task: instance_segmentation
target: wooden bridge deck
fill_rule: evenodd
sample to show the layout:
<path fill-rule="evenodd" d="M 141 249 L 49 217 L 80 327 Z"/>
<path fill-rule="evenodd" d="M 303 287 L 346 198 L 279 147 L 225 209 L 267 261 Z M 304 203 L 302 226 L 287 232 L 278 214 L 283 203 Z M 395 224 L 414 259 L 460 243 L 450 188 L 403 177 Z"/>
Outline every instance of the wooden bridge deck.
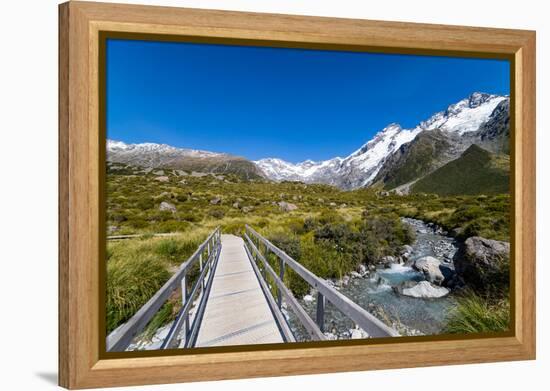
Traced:
<path fill-rule="evenodd" d="M 243 239 L 233 235 L 221 235 L 222 246 L 219 260 L 214 275 L 211 289 L 208 299 L 195 346 L 200 347 L 253 344 L 280 343 L 284 342 L 283 338 L 245 250 Z"/>

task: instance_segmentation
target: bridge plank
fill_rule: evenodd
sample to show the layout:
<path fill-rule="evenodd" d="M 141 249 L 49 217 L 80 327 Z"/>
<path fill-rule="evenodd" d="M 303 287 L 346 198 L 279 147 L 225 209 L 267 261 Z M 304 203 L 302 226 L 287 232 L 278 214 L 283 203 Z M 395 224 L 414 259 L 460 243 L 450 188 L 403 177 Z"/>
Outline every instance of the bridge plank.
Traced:
<path fill-rule="evenodd" d="M 222 249 L 216 270 L 195 346 L 201 347 L 274 343 L 280 343 L 284 342 L 283 338 L 246 253 L 242 238 L 232 235 L 222 235 Z"/>

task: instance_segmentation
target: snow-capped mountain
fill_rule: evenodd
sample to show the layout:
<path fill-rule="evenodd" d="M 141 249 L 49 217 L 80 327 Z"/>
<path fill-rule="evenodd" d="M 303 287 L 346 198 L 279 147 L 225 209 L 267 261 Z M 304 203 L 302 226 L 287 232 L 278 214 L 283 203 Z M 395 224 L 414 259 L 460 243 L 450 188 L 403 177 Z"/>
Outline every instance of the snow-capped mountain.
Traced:
<path fill-rule="evenodd" d="M 154 167 L 168 164 L 173 160 L 185 157 L 200 158 L 204 158 L 224 156 L 226 154 L 183 148 L 179 148 L 164 144 L 150 143 L 128 144 L 121 141 L 107 140 L 107 158 L 110 161 L 147 167 Z"/>
<path fill-rule="evenodd" d="M 387 158 L 398 151 L 402 145 L 409 143 L 415 139 L 417 135 L 425 131 L 439 130 L 453 138 L 460 137 L 468 137 L 485 123 L 499 104 L 509 97 L 476 92 L 464 99 L 450 106 L 444 111 L 439 112 L 411 129 L 404 129 L 398 124 L 390 124 L 376 134 L 374 138 L 345 158 L 336 157 L 328 160 L 316 162 L 309 160 L 295 164 L 276 158 L 268 158 L 255 161 L 268 178 L 278 181 L 284 180 L 299 181 L 307 183 L 324 183 L 333 185 L 346 189 L 351 189 L 366 186 L 373 182 Z"/>
<path fill-rule="evenodd" d="M 283 180 L 298 181 L 309 183 L 325 183 L 344 188 L 354 188 L 366 185 L 376 174 L 376 167 L 383 158 L 397 149 L 401 145 L 414 139 L 419 130 L 415 129 L 411 130 L 402 129 L 398 124 L 390 124 L 380 132 L 371 140 L 346 158 L 336 157 L 328 160 L 316 162 L 309 160 L 295 164 L 276 158 L 268 158 L 254 161 L 270 179 L 279 181 Z"/>
<path fill-rule="evenodd" d="M 227 173 L 233 173 L 248 179 L 253 179 L 263 177 L 264 175 L 255 164 L 244 158 L 228 154 L 183 148 L 179 148 L 163 144 L 149 143 L 129 144 L 119 141 L 111 140 L 107 140 L 106 148 L 107 156 L 107 161 L 115 163 L 120 163 L 143 167 L 164 168 L 170 168 L 201 172 L 208 172 L 220 174 Z"/>

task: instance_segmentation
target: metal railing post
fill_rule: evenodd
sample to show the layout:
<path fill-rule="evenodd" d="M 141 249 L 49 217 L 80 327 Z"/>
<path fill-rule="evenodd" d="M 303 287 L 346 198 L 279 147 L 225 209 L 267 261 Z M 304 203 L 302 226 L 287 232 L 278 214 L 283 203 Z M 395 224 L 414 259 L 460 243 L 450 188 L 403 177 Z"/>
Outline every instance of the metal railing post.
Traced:
<path fill-rule="evenodd" d="M 279 258 L 279 276 L 280 280 L 284 283 L 285 263 L 283 259 L 281 258 Z M 281 289 L 278 289 L 277 292 L 278 296 L 277 299 L 278 307 L 281 308 L 282 306 L 282 294 Z"/>
<path fill-rule="evenodd" d="M 200 272 L 202 272 L 203 268 L 203 253 L 200 253 L 199 258 L 199 264 Z M 204 279 L 201 282 L 201 286 L 203 290 L 205 286 Z"/>
<path fill-rule="evenodd" d="M 187 287 L 187 277 L 185 272 L 181 281 L 182 297 L 182 308 L 183 308 L 189 299 Z M 189 331 L 190 327 L 189 322 L 189 314 L 188 312 L 185 316 L 184 327 L 184 335 L 185 341 L 186 343 L 189 336 Z"/>
<path fill-rule="evenodd" d="M 319 328 L 323 333 L 324 331 L 324 326 L 325 304 L 325 296 L 319 292 L 317 294 L 317 299 L 316 318 L 316 322 Z"/>

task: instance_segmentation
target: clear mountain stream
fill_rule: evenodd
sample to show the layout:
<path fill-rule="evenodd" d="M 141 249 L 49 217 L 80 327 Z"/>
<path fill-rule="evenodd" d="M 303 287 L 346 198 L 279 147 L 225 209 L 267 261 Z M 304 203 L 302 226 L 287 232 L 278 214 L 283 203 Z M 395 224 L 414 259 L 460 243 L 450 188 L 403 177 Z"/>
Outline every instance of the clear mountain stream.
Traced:
<path fill-rule="evenodd" d="M 371 272 L 369 276 L 361 278 L 350 278 L 347 285 L 335 283 L 336 289 L 364 308 L 378 317 L 388 317 L 392 323 L 399 324 L 398 329 L 401 333 L 412 335 L 428 335 L 440 333 L 445 324 L 445 320 L 449 310 L 456 304 L 452 293 L 445 297 L 434 299 L 425 299 L 403 296 L 396 293 L 392 288 L 407 280 L 420 281 L 424 280 L 423 274 L 414 270 L 410 265 L 417 259 L 424 256 L 433 256 L 452 266 L 452 258 L 457 250 L 457 246 L 453 238 L 446 236 L 442 230 L 434 226 L 415 219 L 403 218 L 404 222 L 412 227 L 416 233 L 416 240 L 412 245 L 413 251 L 408 261 L 403 264 L 393 264 L 388 268 L 382 266 Z M 360 330 L 356 330 L 356 324 L 339 311 L 327 301 L 325 316 L 325 331 L 327 336 L 332 339 L 344 339 L 365 337 Z M 288 313 L 291 326 L 298 340 L 307 340 L 306 333 L 290 310 Z M 313 319 L 315 319 L 316 304 L 314 292 L 301 299 L 301 303 Z"/>

